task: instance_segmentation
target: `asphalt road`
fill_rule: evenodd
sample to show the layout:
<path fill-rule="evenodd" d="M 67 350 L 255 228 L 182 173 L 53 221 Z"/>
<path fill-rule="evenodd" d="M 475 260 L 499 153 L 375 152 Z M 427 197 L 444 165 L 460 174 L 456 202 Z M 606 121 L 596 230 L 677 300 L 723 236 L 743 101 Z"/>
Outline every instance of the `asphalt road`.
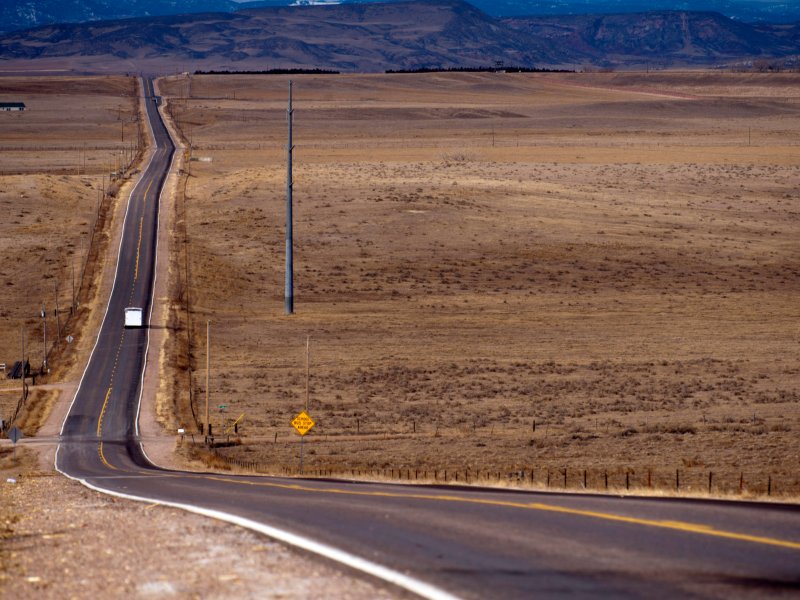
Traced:
<path fill-rule="evenodd" d="M 115 283 L 97 343 L 63 427 L 55 464 L 61 472 L 99 490 L 152 502 L 170 504 L 247 526 L 388 581 L 400 595 L 411 592 L 432 598 L 511 598 L 592 597 L 635 598 L 800 596 L 800 507 L 765 504 L 558 494 L 204 474 L 164 470 L 150 464 L 139 441 L 137 422 L 148 329 L 123 329 L 124 307 L 141 306 L 149 316 L 152 294 L 159 195 L 174 149 L 152 99 L 152 85 L 148 85 L 147 109 L 158 147 L 129 202 Z"/>

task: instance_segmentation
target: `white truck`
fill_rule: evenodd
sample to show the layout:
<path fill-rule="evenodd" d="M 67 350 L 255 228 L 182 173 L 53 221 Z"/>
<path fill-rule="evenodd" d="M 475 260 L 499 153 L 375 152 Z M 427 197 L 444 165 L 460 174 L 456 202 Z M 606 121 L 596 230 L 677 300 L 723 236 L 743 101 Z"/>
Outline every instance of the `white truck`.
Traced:
<path fill-rule="evenodd" d="M 125 315 L 124 328 L 139 328 L 143 327 L 143 308 L 129 307 L 125 309 Z"/>

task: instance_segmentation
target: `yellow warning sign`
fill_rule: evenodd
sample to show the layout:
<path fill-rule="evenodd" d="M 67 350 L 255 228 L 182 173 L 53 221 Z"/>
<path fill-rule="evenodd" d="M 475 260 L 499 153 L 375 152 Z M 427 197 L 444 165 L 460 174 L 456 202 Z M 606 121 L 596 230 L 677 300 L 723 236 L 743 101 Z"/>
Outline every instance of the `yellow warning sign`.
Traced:
<path fill-rule="evenodd" d="M 304 411 L 303 411 L 295 417 L 291 422 L 291 423 L 301 436 L 306 435 L 315 424 L 312 418 Z"/>

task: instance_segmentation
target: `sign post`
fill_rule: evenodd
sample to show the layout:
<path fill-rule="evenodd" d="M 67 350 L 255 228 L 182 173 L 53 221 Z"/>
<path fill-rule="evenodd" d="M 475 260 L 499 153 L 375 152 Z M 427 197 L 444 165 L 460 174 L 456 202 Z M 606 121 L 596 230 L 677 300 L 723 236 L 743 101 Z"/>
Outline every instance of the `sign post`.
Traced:
<path fill-rule="evenodd" d="M 14 426 L 8 433 L 8 438 L 12 441 L 13 447 L 13 455 L 14 461 L 16 458 L 16 445 L 18 441 L 24 437 L 23 433 L 18 427 Z"/>
<path fill-rule="evenodd" d="M 292 426 L 294 427 L 301 436 L 300 455 L 300 472 L 302 476 L 304 471 L 303 466 L 304 436 L 314 427 L 315 423 L 308 413 L 304 410 L 291 421 Z"/>

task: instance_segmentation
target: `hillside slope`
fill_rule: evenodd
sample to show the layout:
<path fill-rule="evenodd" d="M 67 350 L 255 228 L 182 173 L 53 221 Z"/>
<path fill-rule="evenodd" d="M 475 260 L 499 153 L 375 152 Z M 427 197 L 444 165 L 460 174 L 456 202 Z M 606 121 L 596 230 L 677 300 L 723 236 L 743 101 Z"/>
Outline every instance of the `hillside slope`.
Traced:
<path fill-rule="evenodd" d="M 325 6 L 259 8 L 237 11 L 46 26 L 8 34 L 0 42 L 0 66 L 9 69 L 50 67 L 89 71 L 146 71 L 159 72 L 195 69 L 260 70 L 276 68 L 321 68 L 352 72 L 367 72 L 397 69 L 479 67 L 501 63 L 523 67 L 578 68 L 593 65 L 621 68 L 632 66 L 711 66 L 755 58 L 800 55 L 798 25 L 747 25 L 714 13 L 667 11 L 633 14 L 536 17 L 495 19 L 461 0 L 435 0 Z"/>
<path fill-rule="evenodd" d="M 557 54 L 524 32 L 513 30 L 464 2 L 437 1 L 381 4 L 270 8 L 246 10 L 231 14 L 217 13 L 101 22 L 78 25 L 53 25 L 10 34 L 0 41 L 0 59 L 51 59 L 61 57 L 93 58 L 91 62 L 112 61 L 157 65 L 167 62 L 202 68 L 263 69 L 279 67 L 314 67 L 353 71 L 379 71 L 390 68 L 482 66 L 498 60 L 519 65 L 532 65 L 543 60 L 557 60 Z"/>
<path fill-rule="evenodd" d="M 707 65 L 744 58 L 789 56 L 798 53 L 798 25 L 751 25 L 732 20 L 715 12 L 654 11 L 645 13 L 632 13 L 605 15 L 577 15 L 534 17 L 519 17 L 503 19 L 503 24 L 541 40 L 546 40 L 556 47 L 570 47 L 592 58 L 595 63 L 626 64 L 638 61 L 659 62 L 666 66 L 681 64 Z"/>
<path fill-rule="evenodd" d="M 231 12 L 242 8 L 242 4 L 231 0 L 126 0 L 122 2 L 115 0 L 4 0 L 0 6 L 0 32 L 8 32 L 57 23 L 78 23 L 101 20 L 172 15 L 212 11 Z M 287 0 L 260 0 L 252 4 L 264 5 L 287 4 Z"/>

